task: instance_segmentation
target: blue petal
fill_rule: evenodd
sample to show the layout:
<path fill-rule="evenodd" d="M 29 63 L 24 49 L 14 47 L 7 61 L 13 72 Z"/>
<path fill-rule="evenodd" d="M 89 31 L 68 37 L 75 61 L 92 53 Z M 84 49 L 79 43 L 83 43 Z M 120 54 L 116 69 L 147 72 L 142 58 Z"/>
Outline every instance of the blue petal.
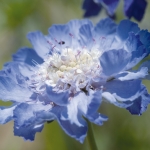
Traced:
<path fill-rule="evenodd" d="M 121 73 L 116 75 L 115 78 L 121 80 L 122 81 L 126 80 L 130 80 L 144 78 L 148 73 L 148 69 L 146 67 L 142 67 L 140 70 L 136 71 L 128 72 L 130 71 L 125 71 Z"/>
<path fill-rule="evenodd" d="M 99 15 L 97 14 L 101 11 L 102 7 L 101 4 L 98 4 L 96 3 L 92 0 L 84 0 L 82 7 L 85 11 L 84 16 L 85 17 L 89 17 Z"/>
<path fill-rule="evenodd" d="M 117 30 L 117 34 L 122 41 L 123 39 L 123 41 L 127 39 L 129 32 L 132 32 L 137 33 L 140 29 L 137 24 L 128 20 L 122 20 L 118 26 Z"/>
<path fill-rule="evenodd" d="M 40 57 L 43 58 L 49 53 L 50 53 L 51 47 L 51 46 L 47 41 L 43 34 L 39 31 L 35 31 L 37 32 L 32 32 L 28 33 L 27 37 L 32 44 L 35 50 Z"/>
<path fill-rule="evenodd" d="M 98 33 L 99 38 L 101 36 L 105 36 L 103 37 L 108 36 L 112 34 L 115 34 L 116 33 L 116 29 L 117 25 L 109 18 L 105 18 L 107 19 L 103 19 L 98 22 L 95 27 L 95 31 L 97 35 Z"/>
<path fill-rule="evenodd" d="M 129 33 L 129 36 L 125 44 L 126 49 L 132 53 L 132 56 L 130 62 L 127 67 L 127 69 L 129 69 L 136 65 L 138 63 L 145 57 L 149 54 L 149 48 L 150 42 L 148 41 L 150 34 L 146 31 L 141 31 L 137 34 L 135 34 L 132 32 Z M 148 39 L 146 39 L 142 36 L 144 36 Z"/>
<path fill-rule="evenodd" d="M 150 60 L 143 62 L 140 67 L 141 68 L 142 68 L 145 67 L 143 68 L 147 67 L 148 71 L 148 75 L 144 78 L 150 80 Z"/>
<path fill-rule="evenodd" d="M 109 76 L 117 73 L 123 70 L 128 63 L 130 58 L 130 54 L 126 51 L 122 49 L 118 50 L 111 50 L 104 52 L 100 58 L 99 58 L 101 66 L 103 70 L 103 73 L 107 76 Z"/>
<path fill-rule="evenodd" d="M 130 32 L 129 34 L 128 32 L 128 37 L 125 43 L 125 48 L 126 46 L 127 51 L 131 52 L 135 51 L 139 51 L 137 49 L 141 46 L 143 45 L 141 41 L 139 36 L 132 32 Z"/>
<path fill-rule="evenodd" d="M 68 25 L 53 25 L 48 29 L 50 37 L 53 41 L 53 43 L 51 43 L 55 46 L 56 45 L 60 48 L 65 48 L 71 46 L 71 38 L 69 34 L 70 33 Z"/>
<path fill-rule="evenodd" d="M 12 120 L 13 118 L 13 111 L 16 107 L 16 105 L 9 107 L 0 107 L 0 124 L 4 124 Z"/>
<path fill-rule="evenodd" d="M 41 132 L 43 128 L 43 123 L 46 121 L 51 121 L 55 119 L 54 117 L 55 116 L 50 113 L 47 113 L 51 110 L 52 106 L 50 105 L 35 104 L 31 104 L 21 103 L 22 104 L 18 105 L 14 111 L 14 133 L 16 136 L 20 136 L 27 140 L 34 140 L 35 134 L 37 132 Z"/>
<path fill-rule="evenodd" d="M 43 59 L 37 55 L 37 54 L 33 49 L 29 48 L 21 48 L 17 53 L 13 55 L 13 61 L 22 62 L 32 66 L 37 66 L 35 65 L 39 64 L 43 63 Z"/>
<path fill-rule="evenodd" d="M 68 101 L 69 97 L 69 92 L 67 91 L 57 91 L 59 92 L 54 91 L 52 87 L 50 86 L 46 86 L 46 89 L 47 95 L 50 101 L 51 101 L 57 104 L 57 105 L 61 105 L 62 106 L 67 105 L 69 100 Z"/>
<path fill-rule="evenodd" d="M 11 79 L 12 78 L 0 76 L 0 88 L 1 90 L 0 95 L 0 99 L 4 100 L 5 101 L 12 100 L 10 101 L 22 102 L 29 101 L 33 93 L 33 92 L 29 90 L 29 89 L 18 84 L 16 84 L 16 82 Z"/>
<path fill-rule="evenodd" d="M 12 62 L 8 62 L 8 63 L 4 65 L 3 72 L 4 74 L 1 76 L 6 76 L 12 78 L 13 78 L 14 81 L 16 81 L 16 83 L 21 84 L 23 86 L 27 86 L 26 80 L 28 80 L 30 76 L 34 74 L 35 67 L 33 67 L 29 65 L 22 63 L 14 62 L 14 61 Z"/>
<path fill-rule="evenodd" d="M 131 52 L 132 56 L 129 63 L 126 67 L 126 70 L 130 69 L 140 62 L 142 59 L 148 55 L 148 52 L 145 45 L 144 46 L 140 39 L 140 36 L 139 35 L 135 35 L 132 31 L 132 33 L 129 33 L 129 36 L 125 44 L 126 44 L 126 47 L 127 51 Z"/>
<path fill-rule="evenodd" d="M 108 92 L 112 94 L 118 101 L 122 101 L 121 102 L 130 100 L 131 101 L 135 100 L 138 96 L 139 98 L 139 96 L 143 90 L 143 88 L 141 84 L 141 80 L 132 80 L 126 81 L 112 80 L 108 82 L 107 82 L 104 87 L 105 91 L 103 92 Z"/>
<path fill-rule="evenodd" d="M 144 45 L 147 49 L 148 48 L 150 47 L 150 32 L 149 34 L 148 30 L 142 30 L 138 33 L 140 37 L 140 40 Z"/>
<path fill-rule="evenodd" d="M 125 15 L 129 18 L 134 17 L 136 20 L 141 21 L 144 15 L 147 4 L 148 3 L 144 0 L 124 0 L 124 9 Z"/>
<path fill-rule="evenodd" d="M 109 102 L 110 103 L 111 103 L 118 107 L 122 108 L 126 108 L 132 105 L 132 102 L 131 102 L 127 100 L 127 102 L 126 103 L 121 101 L 118 101 L 115 96 L 111 93 L 106 91 L 105 93 L 105 90 L 102 94 L 103 99 Z"/>
<path fill-rule="evenodd" d="M 48 118 L 43 115 L 47 115 L 46 116 L 49 114 L 44 113 L 50 111 L 52 107 L 49 103 L 49 105 L 44 105 L 40 103 L 26 104 L 28 103 L 20 103 L 22 104 L 18 105 L 14 111 L 14 118 L 15 122 L 18 127 L 21 126 L 26 126 L 30 125 L 33 126 L 38 125 L 42 123 L 44 123 L 44 119 L 49 120 L 54 120 L 54 116 L 53 115 L 49 115 Z M 40 111 L 41 115 L 39 113 Z"/>
<path fill-rule="evenodd" d="M 36 132 L 41 132 L 44 126 L 43 125 L 35 126 L 30 126 L 26 127 L 22 126 L 18 127 L 14 125 L 14 135 L 16 136 L 20 136 L 24 138 L 25 140 L 29 140 L 33 141 L 35 137 Z"/>
<path fill-rule="evenodd" d="M 88 108 L 86 113 L 86 115 L 91 115 L 96 112 L 97 112 L 98 108 L 99 109 L 102 99 L 101 95 L 101 91 L 95 91 L 89 90 L 89 94 L 87 97 L 86 94 L 84 100 L 81 101 L 84 101 L 84 104 L 88 103 L 87 108 Z M 84 106 L 81 106 L 81 110 L 82 108 Z"/>
<path fill-rule="evenodd" d="M 85 95 L 85 93 L 81 92 L 72 99 L 71 100 L 69 104 L 67 106 L 67 114 L 68 114 L 66 118 L 67 118 L 73 123 L 80 125 L 78 118 L 77 116 L 80 111 L 82 116 L 83 115 L 88 119 L 93 121 L 91 122 L 98 123 L 96 122 L 97 120 L 100 124 L 98 125 L 102 125 L 104 120 L 105 121 L 108 119 L 102 115 L 97 113 L 98 108 L 99 109 L 101 101 L 101 91 L 89 91 L 89 96 Z"/>
<path fill-rule="evenodd" d="M 108 12 L 108 14 L 112 16 L 114 13 L 118 5 L 119 1 L 120 0 L 99 0 L 97 1 L 102 1 L 104 4 Z"/>
<path fill-rule="evenodd" d="M 67 23 L 67 24 L 69 28 L 69 30 L 73 37 L 75 36 L 77 39 L 74 40 L 77 40 L 79 36 L 79 31 L 80 27 L 81 27 L 86 24 L 90 25 L 90 27 L 93 27 L 93 23 L 91 21 L 87 19 L 81 19 L 83 20 L 74 19 L 76 20 L 72 20 Z"/>
<path fill-rule="evenodd" d="M 90 42 L 93 41 L 92 29 L 90 25 L 88 24 L 84 25 L 82 25 L 82 27 L 78 30 L 80 31 L 81 45 L 84 47 L 85 46 L 89 48 L 90 49 L 93 45 L 95 43 Z"/>
<path fill-rule="evenodd" d="M 0 71 L 4 73 L 0 75 L 3 76 L 8 77 L 12 79 L 13 77 L 13 80 L 17 83 L 15 84 L 19 84 L 25 87 L 26 85 L 26 83 L 27 77 L 23 76 L 20 72 L 19 65 L 17 62 L 10 62 L 6 64 L 5 64 L 3 69 L 4 70 Z"/>
<path fill-rule="evenodd" d="M 99 113 L 95 113 L 91 115 L 86 115 L 85 117 L 91 122 L 95 123 L 97 125 L 103 125 L 103 122 L 108 120 L 108 117 Z"/>
<path fill-rule="evenodd" d="M 132 105 L 126 109 L 129 110 L 130 113 L 136 115 L 140 115 L 144 112 L 146 111 L 147 107 L 150 102 L 150 96 L 147 92 L 146 88 L 145 88 L 143 93 L 136 99 L 133 101 L 133 105 Z"/>
<path fill-rule="evenodd" d="M 107 121 L 108 118 L 105 116 L 97 112 L 100 106 L 102 99 L 101 95 L 101 91 L 94 91 L 90 90 L 89 93 L 89 95 L 83 99 L 80 100 L 83 101 L 83 105 L 79 104 L 80 105 L 79 107 L 81 111 L 83 111 L 85 117 L 90 121 L 98 125 L 103 125 L 104 120 L 105 121 Z M 85 107 L 85 105 L 87 105 L 86 108 L 87 106 L 87 111 L 85 112 L 81 109 Z"/>
<path fill-rule="evenodd" d="M 62 107 L 56 106 L 58 107 L 54 107 L 52 111 L 55 114 L 60 125 L 65 132 L 67 134 L 73 138 L 74 138 L 79 141 L 81 142 L 79 143 L 83 143 L 84 140 L 86 136 L 87 132 L 87 125 L 86 121 L 82 118 L 81 113 L 80 115 L 78 111 L 77 115 L 76 112 L 73 111 L 75 110 L 72 110 L 72 113 L 76 113 L 74 115 L 74 117 L 72 118 L 68 118 L 67 115 L 67 111 L 66 107 Z M 78 124 L 75 123 L 68 119 L 72 119 L 76 117 L 78 120 Z"/>
<path fill-rule="evenodd" d="M 129 63 L 127 65 L 125 69 L 128 70 L 137 65 L 141 60 L 147 56 L 147 54 L 145 46 L 144 45 L 139 47 L 138 46 L 137 50 L 132 52 L 131 55 L 132 56 Z"/>

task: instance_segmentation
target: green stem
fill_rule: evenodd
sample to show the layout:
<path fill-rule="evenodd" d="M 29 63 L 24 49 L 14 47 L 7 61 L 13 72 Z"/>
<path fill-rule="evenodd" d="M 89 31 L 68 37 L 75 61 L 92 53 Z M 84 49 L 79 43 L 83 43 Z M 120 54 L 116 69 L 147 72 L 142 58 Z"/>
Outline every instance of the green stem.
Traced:
<path fill-rule="evenodd" d="M 87 136 L 89 145 L 91 150 L 98 150 L 94 136 L 93 128 L 92 123 L 91 124 L 88 120 L 88 135 Z"/>

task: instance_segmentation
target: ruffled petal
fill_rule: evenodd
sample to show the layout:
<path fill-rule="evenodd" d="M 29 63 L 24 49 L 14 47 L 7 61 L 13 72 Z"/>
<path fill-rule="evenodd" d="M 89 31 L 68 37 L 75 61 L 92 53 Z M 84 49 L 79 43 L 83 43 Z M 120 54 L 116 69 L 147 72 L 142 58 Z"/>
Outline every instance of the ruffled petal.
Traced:
<path fill-rule="evenodd" d="M 88 24 L 84 25 L 82 25 L 82 26 L 79 31 L 80 31 L 80 41 L 82 46 L 84 47 L 88 47 L 89 49 L 93 46 L 94 42 L 90 42 L 93 41 L 92 29 L 90 25 Z"/>
<path fill-rule="evenodd" d="M 143 89 L 142 85 L 141 84 L 141 80 L 136 80 L 122 81 L 116 80 L 112 80 L 108 82 L 107 82 L 104 87 L 104 92 L 108 92 L 112 94 L 114 97 L 116 99 L 121 102 L 128 101 L 133 101 L 142 93 Z"/>
<path fill-rule="evenodd" d="M 129 32 L 132 32 L 137 33 L 140 29 L 137 24 L 128 20 L 122 20 L 118 26 L 117 29 L 117 34 L 122 41 L 123 39 L 123 41 L 127 39 Z"/>
<path fill-rule="evenodd" d="M 63 106 L 68 104 L 69 100 L 69 91 L 54 91 L 52 87 L 50 86 L 46 86 L 46 92 L 49 99 L 51 101 L 58 105 Z"/>
<path fill-rule="evenodd" d="M 108 12 L 108 14 L 112 16 L 114 14 L 119 3 L 119 0 L 95 0 L 98 1 L 102 1 L 104 4 Z"/>
<path fill-rule="evenodd" d="M 149 48 L 150 46 L 150 32 L 149 34 L 148 30 L 142 30 L 137 34 L 139 34 L 140 40 L 146 48 Z"/>
<path fill-rule="evenodd" d="M 33 92 L 29 90 L 29 89 L 18 84 L 10 78 L 8 77 L 0 76 L 0 88 L 1 90 L 0 95 L 0 99 L 4 100 L 5 101 L 9 101 L 7 100 L 18 102 L 32 101 L 31 96 L 32 98 Z"/>
<path fill-rule="evenodd" d="M 74 38 L 75 36 L 76 39 L 74 40 L 78 40 L 79 36 L 79 30 L 82 26 L 86 24 L 90 25 L 90 27 L 93 27 L 93 24 L 90 20 L 86 19 L 81 20 L 75 19 L 76 20 L 72 20 L 67 23 L 67 24 L 69 28 L 69 30 L 71 34 L 73 37 Z"/>
<path fill-rule="evenodd" d="M 122 49 L 118 50 L 111 50 L 104 52 L 100 58 L 99 58 L 101 66 L 103 70 L 103 72 L 106 76 L 110 76 L 117 73 L 121 71 L 123 71 L 124 67 L 125 68 L 129 61 L 131 56 L 129 55 L 131 54 L 126 51 Z"/>
<path fill-rule="evenodd" d="M 102 7 L 101 4 L 98 4 L 96 3 L 92 0 L 84 0 L 82 7 L 85 11 L 84 16 L 85 17 L 89 17 L 99 15 L 97 14 L 101 11 Z"/>
<path fill-rule="evenodd" d="M 140 39 L 140 36 L 135 34 L 132 32 L 128 34 L 130 35 L 129 36 L 127 40 L 126 41 L 125 45 L 125 49 L 130 52 L 131 52 L 132 56 L 131 54 L 131 58 L 130 61 L 126 67 L 126 70 L 130 69 L 139 63 L 142 59 L 148 55 L 148 51 L 146 47 L 147 46 L 142 44 L 144 44 L 144 42 L 142 43 Z"/>
<path fill-rule="evenodd" d="M 44 124 L 42 124 L 38 126 L 26 126 L 28 127 L 21 126 L 17 127 L 14 123 L 14 135 L 16 136 L 20 136 L 24 138 L 25 140 L 29 140 L 33 141 L 35 137 L 36 132 L 41 132 L 44 126 L 42 125 Z"/>
<path fill-rule="evenodd" d="M 49 118 L 45 118 L 44 114 L 45 116 L 45 113 L 47 117 L 48 113 L 47 115 L 45 112 L 49 112 L 52 108 L 52 105 L 48 104 L 50 105 L 44 105 L 40 103 L 29 104 L 25 103 L 22 103 L 18 105 L 14 111 L 14 115 L 16 126 L 21 127 L 19 126 L 24 126 L 24 127 L 29 125 L 33 126 L 38 125 L 42 123 L 44 123 L 44 119 L 51 121 L 49 120 L 54 120 L 54 116 L 49 114 Z M 41 114 L 41 115 L 39 114 L 40 112 Z"/>
<path fill-rule="evenodd" d="M 13 118 L 13 111 L 16 107 L 16 105 L 14 105 L 10 107 L 0 107 L 0 124 L 4 124 L 12 120 Z"/>
<path fill-rule="evenodd" d="M 148 69 L 146 67 L 142 67 L 140 70 L 136 71 L 128 72 L 130 71 L 125 71 L 116 75 L 115 78 L 122 81 L 127 80 L 131 80 L 136 79 L 145 78 L 146 75 L 148 75 Z"/>
<path fill-rule="evenodd" d="M 106 39 L 106 36 L 109 36 L 116 33 L 116 31 L 117 25 L 109 18 L 105 18 L 107 19 L 103 19 L 99 21 L 96 25 L 94 29 L 96 33 L 97 35 L 98 33 L 99 38 L 104 36 Z"/>
<path fill-rule="evenodd" d="M 55 118 L 53 114 L 49 112 L 51 110 L 52 106 L 50 105 L 35 104 L 32 104 L 22 103 L 15 108 L 17 109 L 14 109 L 14 133 L 16 136 L 20 136 L 24 138 L 25 140 L 29 140 L 33 141 L 35 136 L 36 132 L 41 132 L 43 128 L 43 125 L 45 121 L 51 121 L 55 119 Z"/>
<path fill-rule="evenodd" d="M 126 16 L 130 19 L 132 17 L 134 17 L 136 20 L 141 21 L 144 15 L 147 4 L 146 0 L 124 0 L 124 11 Z"/>
<path fill-rule="evenodd" d="M 70 33 L 70 31 L 68 26 L 67 24 L 65 25 L 53 25 L 48 29 L 50 38 L 52 38 L 49 40 L 52 40 L 52 43 L 55 47 L 57 44 L 57 47 L 60 51 L 62 48 L 66 48 L 71 46 L 71 42 L 72 40 L 69 33 Z"/>
<path fill-rule="evenodd" d="M 67 106 L 67 118 L 73 123 L 80 125 L 78 118 L 78 112 L 82 113 L 81 114 L 81 118 L 83 114 L 87 119 L 92 120 L 92 122 L 97 123 L 96 121 L 98 121 L 100 126 L 101 125 L 104 123 L 102 122 L 107 120 L 107 117 L 103 115 L 97 113 L 98 108 L 99 109 L 101 101 L 101 91 L 89 91 L 89 95 L 85 95 L 85 93 L 81 92 L 73 98 Z"/>
<path fill-rule="evenodd" d="M 91 115 L 86 115 L 85 117 L 91 122 L 95 123 L 97 125 L 101 125 L 99 126 L 103 125 L 103 122 L 108 120 L 108 117 L 99 113 L 95 112 L 97 113 L 95 113 Z"/>
<path fill-rule="evenodd" d="M 76 112 L 74 112 L 74 108 L 71 113 L 75 113 L 74 114 L 73 118 L 70 118 L 68 117 L 69 115 L 66 107 L 60 107 L 58 106 L 53 108 L 52 112 L 56 115 L 58 122 L 62 128 L 65 132 L 67 134 L 73 138 L 74 138 L 79 141 L 81 142 L 79 143 L 83 143 L 84 140 L 86 136 L 87 132 L 87 124 L 85 120 L 83 119 L 79 113 L 78 111 L 76 115 Z M 78 121 L 78 123 L 71 121 L 76 117 Z"/>
<path fill-rule="evenodd" d="M 37 54 L 33 49 L 29 48 L 21 48 L 17 53 L 13 55 L 13 61 L 21 62 L 22 64 L 22 62 L 31 66 L 36 66 L 38 64 L 42 64 L 43 63 L 43 59 L 37 55 Z"/>
<path fill-rule="evenodd" d="M 126 109 L 129 110 L 130 113 L 136 115 L 140 115 L 144 112 L 145 112 L 147 108 L 149 103 L 150 103 L 150 96 L 147 92 L 146 88 L 144 86 L 144 92 L 137 98 L 133 101 L 133 105 L 132 105 Z"/>
<path fill-rule="evenodd" d="M 113 94 L 109 92 L 103 92 L 102 95 L 103 99 L 109 102 L 110 103 L 111 103 L 118 107 L 122 108 L 126 108 L 132 105 L 132 102 L 128 102 L 128 99 L 127 102 L 129 103 L 125 103 L 121 101 L 121 102 L 117 100 Z"/>
<path fill-rule="evenodd" d="M 143 62 L 139 68 L 141 68 L 141 69 L 146 67 L 148 69 L 148 73 L 146 77 L 144 78 L 150 80 L 150 60 L 147 61 Z"/>
<path fill-rule="evenodd" d="M 43 34 L 39 31 L 34 31 L 36 32 L 32 32 L 28 33 L 27 37 L 28 39 L 32 44 L 35 50 L 40 57 L 44 59 L 46 55 L 50 53 L 51 47 L 51 46 L 47 41 Z"/>
<path fill-rule="evenodd" d="M 139 35 L 136 34 L 132 32 L 130 32 L 129 34 L 128 32 L 128 37 L 126 41 L 125 42 L 125 46 L 124 46 L 126 50 L 130 52 L 137 51 L 138 48 L 143 45 L 140 39 Z M 144 51 L 140 52 L 140 55 L 142 52 Z"/>
<path fill-rule="evenodd" d="M 4 67 L 2 71 L 3 72 L 2 76 L 6 76 L 12 78 L 14 78 L 12 79 L 23 86 L 27 86 L 26 85 L 25 81 L 29 79 L 29 77 L 33 75 L 34 73 L 33 71 L 37 70 L 35 68 L 35 67 L 28 65 L 24 63 L 21 63 L 13 61 L 14 62 L 10 62 L 4 65 Z"/>

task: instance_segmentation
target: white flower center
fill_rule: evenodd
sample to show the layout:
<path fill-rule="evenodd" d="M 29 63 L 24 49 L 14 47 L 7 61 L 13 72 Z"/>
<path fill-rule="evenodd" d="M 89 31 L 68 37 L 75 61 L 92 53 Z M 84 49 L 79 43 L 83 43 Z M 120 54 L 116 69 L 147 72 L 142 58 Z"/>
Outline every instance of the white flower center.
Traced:
<path fill-rule="evenodd" d="M 100 51 L 96 50 L 93 50 L 89 51 L 86 49 L 81 50 L 83 51 L 70 49 L 68 48 L 61 50 L 61 54 L 57 53 L 53 53 L 53 54 L 48 56 L 48 57 L 43 64 L 39 66 L 38 74 L 42 80 L 43 81 L 47 84 L 54 87 L 57 85 L 57 86 L 61 86 L 63 88 L 62 86 L 64 86 L 63 83 L 71 86 L 74 85 L 74 86 L 79 88 L 80 89 L 85 87 L 90 79 L 99 76 L 101 70 L 99 61 L 98 57 L 99 58 L 101 54 Z"/>

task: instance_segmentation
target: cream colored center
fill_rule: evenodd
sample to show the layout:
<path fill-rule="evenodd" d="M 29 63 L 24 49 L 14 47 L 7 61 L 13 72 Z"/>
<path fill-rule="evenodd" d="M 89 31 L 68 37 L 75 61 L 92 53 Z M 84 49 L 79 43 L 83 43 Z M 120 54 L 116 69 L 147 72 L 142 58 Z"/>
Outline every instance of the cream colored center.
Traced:
<path fill-rule="evenodd" d="M 89 51 L 86 49 L 81 50 L 83 51 L 70 49 L 65 48 L 67 49 L 62 50 L 61 54 L 55 53 L 52 54 L 54 55 L 49 55 L 49 56 L 41 66 L 39 66 L 38 74 L 41 76 L 41 79 L 51 86 L 55 86 L 58 82 L 60 80 L 63 82 L 70 84 L 74 83 L 81 84 L 83 83 L 86 84 L 87 79 L 91 77 L 95 77 L 99 74 L 100 70 L 100 67 L 99 58 L 101 54 L 98 50 L 93 50 Z"/>

